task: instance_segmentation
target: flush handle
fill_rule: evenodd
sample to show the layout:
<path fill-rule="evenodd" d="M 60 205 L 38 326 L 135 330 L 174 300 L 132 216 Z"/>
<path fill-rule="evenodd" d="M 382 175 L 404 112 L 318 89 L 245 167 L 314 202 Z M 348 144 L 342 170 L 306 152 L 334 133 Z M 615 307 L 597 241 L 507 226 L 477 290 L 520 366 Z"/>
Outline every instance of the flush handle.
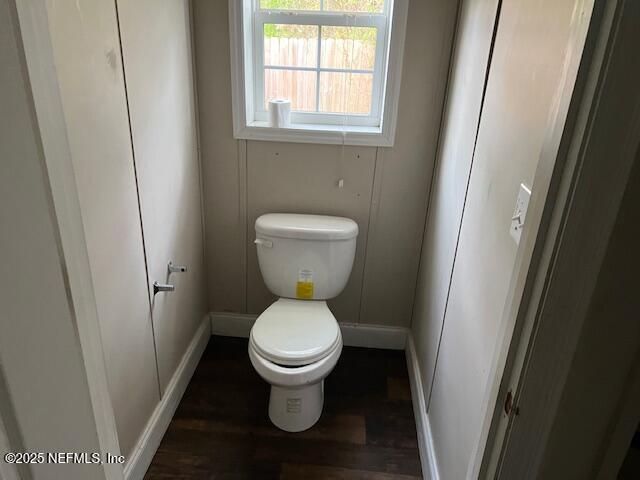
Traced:
<path fill-rule="evenodd" d="M 254 244 L 262 246 L 266 248 L 272 248 L 273 246 L 273 242 L 269 240 L 258 238 L 254 240 Z"/>
<path fill-rule="evenodd" d="M 171 284 L 161 284 L 156 281 L 153 284 L 153 289 L 154 295 L 155 295 L 160 292 L 171 292 L 175 290 L 175 286 Z"/>

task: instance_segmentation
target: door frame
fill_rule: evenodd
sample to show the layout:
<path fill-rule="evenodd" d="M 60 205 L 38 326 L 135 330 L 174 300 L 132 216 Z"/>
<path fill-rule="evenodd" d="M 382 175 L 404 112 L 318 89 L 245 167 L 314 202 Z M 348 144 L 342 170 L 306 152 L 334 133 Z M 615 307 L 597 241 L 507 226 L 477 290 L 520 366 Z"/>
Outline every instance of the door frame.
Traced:
<path fill-rule="evenodd" d="M 16 448 L 11 445 L 6 427 L 2 415 L 2 411 L 0 411 L 0 454 L 3 458 L 6 453 L 16 451 Z M 7 463 L 0 458 L 0 480 L 20 480 L 21 476 L 17 467 L 18 465 Z M 0 363 L 0 369 L 3 367 Z M 0 375 L 2 375 L 1 371 Z"/>
<path fill-rule="evenodd" d="M 493 368 L 496 374 L 485 399 L 486 416 L 466 478 L 537 478 L 546 444 L 570 369 L 575 349 L 630 173 L 640 136 L 640 90 L 633 87 L 640 84 L 640 62 L 621 59 L 623 51 L 631 51 L 640 41 L 640 32 L 633 32 L 631 25 L 640 23 L 640 8 L 629 0 L 596 0 L 585 43 L 575 85 L 566 84 L 558 103 L 566 105 L 567 117 L 554 117 L 539 163 L 534 184 L 546 175 L 550 178 L 549 191 L 541 205 L 532 202 L 533 214 L 541 214 L 539 231 L 523 233 L 503 319 L 515 319 L 512 341 L 504 341 L 494 357 Z M 619 440 L 614 450 L 608 451 L 600 473 L 616 471 L 623 457 L 618 450 L 626 443 Z M 510 414 L 504 414 L 504 399 L 509 391 L 515 394 Z M 520 267 L 528 252 L 532 262 L 527 270 Z M 610 155 L 605 163 L 598 154 L 604 147 Z M 559 142 L 560 148 L 555 152 L 549 149 Z M 618 438 L 625 433 L 617 428 Z M 622 95 L 625 101 L 615 105 Z M 627 399 L 625 407 L 634 402 Z"/>
<path fill-rule="evenodd" d="M 34 119 L 40 138 L 43 161 L 49 183 L 52 215 L 57 223 L 58 243 L 65 279 L 69 307 L 75 320 L 76 340 L 80 347 L 87 383 L 81 386 L 88 389 L 93 415 L 93 425 L 86 425 L 96 434 L 101 453 L 121 455 L 111 399 L 109 393 L 96 303 L 76 183 L 67 136 L 66 125 L 60 95 L 49 28 L 46 0 L 9 0 L 22 46 L 25 74 L 28 78 L 34 109 Z M 123 480 L 123 465 L 114 462 L 96 466 L 96 477 L 108 480 Z M 46 362 L 48 354 L 45 348 L 40 352 L 30 352 Z M 41 431 L 33 434 L 47 435 Z"/>

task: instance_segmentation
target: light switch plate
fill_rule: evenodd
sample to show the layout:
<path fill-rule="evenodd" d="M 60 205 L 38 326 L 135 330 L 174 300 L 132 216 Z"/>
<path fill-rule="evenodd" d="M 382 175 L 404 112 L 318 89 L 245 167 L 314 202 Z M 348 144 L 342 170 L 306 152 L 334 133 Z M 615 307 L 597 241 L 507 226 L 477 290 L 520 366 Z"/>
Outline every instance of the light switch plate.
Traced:
<path fill-rule="evenodd" d="M 522 230 L 524 226 L 529 203 L 531 194 L 531 189 L 524 184 L 521 184 L 516 202 L 516 206 L 512 218 L 510 228 L 510 234 L 518 246 Z"/>

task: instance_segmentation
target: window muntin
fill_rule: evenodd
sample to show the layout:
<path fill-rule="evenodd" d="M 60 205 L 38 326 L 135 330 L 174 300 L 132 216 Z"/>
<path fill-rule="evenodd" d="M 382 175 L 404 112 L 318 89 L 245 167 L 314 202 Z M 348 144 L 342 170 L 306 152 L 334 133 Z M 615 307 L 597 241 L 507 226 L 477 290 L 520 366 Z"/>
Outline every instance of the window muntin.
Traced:
<path fill-rule="evenodd" d="M 254 99 L 256 121 L 267 121 L 269 100 L 285 97 L 292 101 L 292 123 L 368 126 L 380 127 L 383 104 L 383 88 L 386 73 L 390 0 L 254 0 L 253 21 L 254 43 L 253 47 Z"/>

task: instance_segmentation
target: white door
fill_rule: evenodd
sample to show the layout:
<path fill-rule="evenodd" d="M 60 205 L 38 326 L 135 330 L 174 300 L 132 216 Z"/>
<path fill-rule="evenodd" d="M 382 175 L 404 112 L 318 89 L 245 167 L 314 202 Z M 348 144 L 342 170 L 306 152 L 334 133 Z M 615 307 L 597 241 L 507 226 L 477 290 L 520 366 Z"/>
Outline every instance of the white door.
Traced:
<path fill-rule="evenodd" d="M 189 0 L 117 0 L 133 145 L 141 208 L 145 250 L 150 288 L 154 282 L 174 285 L 175 291 L 155 294 L 152 299 L 152 311 L 161 388 L 164 392 L 206 312 L 205 295 L 201 200 L 192 60 Z M 188 267 L 186 273 L 168 273 L 168 262 Z"/>

